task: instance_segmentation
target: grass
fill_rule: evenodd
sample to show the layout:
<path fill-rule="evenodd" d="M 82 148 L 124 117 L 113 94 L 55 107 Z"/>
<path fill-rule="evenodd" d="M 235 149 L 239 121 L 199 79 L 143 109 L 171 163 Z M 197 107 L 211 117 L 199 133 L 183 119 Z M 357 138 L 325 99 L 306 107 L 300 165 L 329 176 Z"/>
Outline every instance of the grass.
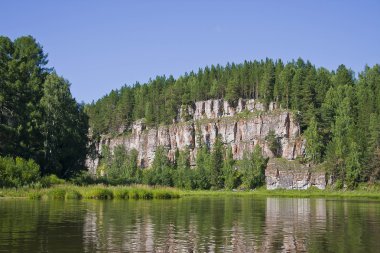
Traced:
<path fill-rule="evenodd" d="M 136 199 L 167 199 L 178 198 L 180 197 L 179 190 L 167 187 L 151 187 L 142 185 L 124 186 L 108 186 L 102 185 L 82 186 L 78 186 L 67 184 L 63 184 L 50 187 L 51 188 L 42 188 L 38 189 L 34 188 L 8 188 L 0 189 L 0 197 L 40 199 L 49 199 L 53 200 L 58 199 Z"/>
<path fill-rule="evenodd" d="M 279 197 L 308 198 L 315 198 L 319 197 L 328 198 L 351 198 L 372 199 L 376 199 L 380 200 L 380 190 L 376 189 L 372 189 L 370 190 L 366 189 L 348 190 L 333 190 L 331 189 L 321 190 L 314 188 L 310 188 L 306 190 L 288 190 L 282 189 L 272 190 L 268 190 L 264 188 L 258 188 L 258 189 L 247 191 L 228 191 L 224 190 L 216 191 L 209 191 L 205 190 L 195 191 L 185 191 L 181 192 L 181 196 L 256 196 Z"/>
<path fill-rule="evenodd" d="M 262 196 L 305 198 L 323 197 L 324 198 L 349 198 L 372 199 L 380 200 L 380 185 L 369 185 L 365 184 L 361 185 L 355 190 L 335 190 L 331 189 L 321 190 L 315 188 L 311 188 L 307 190 L 286 190 L 282 189 L 274 190 L 267 190 L 263 187 L 254 190 L 246 191 L 218 190 L 214 191 L 206 190 L 183 190 L 167 187 L 153 187 L 141 185 L 125 186 L 107 186 L 103 185 L 81 186 L 76 186 L 68 184 L 63 184 L 47 188 L 35 189 L 31 188 L 7 189 L 0 189 L 0 197 L 8 197 L 15 198 L 19 197 L 33 199 L 98 199 L 132 199 L 136 200 L 141 199 L 170 199 L 191 196 Z"/>

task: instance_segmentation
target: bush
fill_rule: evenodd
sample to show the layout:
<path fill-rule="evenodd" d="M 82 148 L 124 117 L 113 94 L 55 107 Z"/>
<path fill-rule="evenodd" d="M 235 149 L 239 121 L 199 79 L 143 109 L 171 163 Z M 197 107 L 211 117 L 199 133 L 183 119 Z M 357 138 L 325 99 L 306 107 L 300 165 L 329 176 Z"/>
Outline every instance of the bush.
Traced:
<path fill-rule="evenodd" d="M 129 197 L 129 193 L 128 189 L 124 188 L 116 188 L 113 190 L 113 194 L 114 198 L 119 199 L 128 199 Z"/>
<path fill-rule="evenodd" d="M 111 190 L 103 188 L 89 188 L 91 189 L 87 189 L 82 193 L 83 197 L 90 199 L 112 199 L 113 197 L 113 193 Z"/>
<path fill-rule="evenodd" d="M 42 177 L 41 179 L 41 183 L 43 187 L 50 187 L 54 185 L 64 184 L 65 182 L 65 180 L 58 178 L 56 175 L 52 174 L 52 175 Z"/>
<path fill-rule="evenodd" d="M 72 189 L 68 189 L 70 190 L 67 190 L 65 195 L 65 199 L 80 199 L 82 198 L 81 194 L 77 191 Z"/>
<path fill-rule="evenodd" d="M 0 187 L 19 187 L 26 186 L 34 184 L 38 182 L 40 178 L 40 168 L 33 159 L 26 160 L 22 158 L 18 157 L 14 159 L 10 157 L 0 157 Z"/>
<path fill-rule="evenodd" d="M 71 179 L 71 182 L 76 185 L 85 186 L 92 184 L 94 184 L 96 181 L 92 175 L 87 171 L 83 171 L 79 173 L 76 176 Z"/>
<path fill-rule="evenodd" d="M 32 191 L 28 192 L 28 195 L 29 199 L 41 199 L 42 195 L 43 194 L 39 191 Z"/>
<path fill-rule="evenodd" d="M 65 189 L 59 188 L 52 188 L 54 189 L 50 189 L 48 193 L 49 198 L 54 199 L 65 199 L 66 193 Z"/>

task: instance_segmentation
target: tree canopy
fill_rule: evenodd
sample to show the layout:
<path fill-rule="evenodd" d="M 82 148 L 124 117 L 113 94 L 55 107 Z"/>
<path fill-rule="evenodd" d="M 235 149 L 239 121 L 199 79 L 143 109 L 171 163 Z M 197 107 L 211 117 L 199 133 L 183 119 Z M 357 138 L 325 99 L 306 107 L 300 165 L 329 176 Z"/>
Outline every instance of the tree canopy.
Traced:
<path fill-rule="evenodd" d="M 6 37 L 0 36 L 0 152 L 1 156 L 19 157 L 35 160 L 40 166 L 42 174 L 55 174 L 59 176 L 68 178 L 80 170 L 84 169 L 84 163 L 87 152 L 86 148 L 87 144 L 88 118 L 84 111 L 84 106 L 77 103 L 71 94 L 69 82 L 56 74 L 53 70 L 46 67 L 48 61 L 41 45 L 31 36 L 26 36 L 18 38 L 13 41 Z"/>

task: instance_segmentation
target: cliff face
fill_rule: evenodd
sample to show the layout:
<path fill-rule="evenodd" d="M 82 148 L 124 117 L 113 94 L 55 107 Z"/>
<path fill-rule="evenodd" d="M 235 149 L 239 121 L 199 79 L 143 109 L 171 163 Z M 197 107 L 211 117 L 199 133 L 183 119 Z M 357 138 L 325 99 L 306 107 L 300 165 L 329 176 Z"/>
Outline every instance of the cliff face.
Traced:
<path fill-rule="evenodd" d="M 325 189 L 327 184 L 327 179 L 325 171 L 319 171 L 314 167 L 310 167 L 300 164 L 296 162 L 292 162 L 286 161 L 282 159 L 270 159 L 268 163 L 265 171 L 266 185 L 268 190 L 277 189 L 296 189 L 300 190 L 307 189 L 312 186 L 316 187 L 319 189 Z"/>
<path fill-rule="evenodd" d="M 118 145 L 123 145 L 126 150 L 136 149 L 138 153 L 138 159 L 140 167 L 148 167 L 152 164 L 157 146 L 163 146 L 167 152 L 169 159 L 174 160 L 176 149 L 181 150 L 189 148 L 191 164 L 195 166 L 195 159 L 199 144 L 197 140 L 202 139 L 211 149 L 218 134 L 221 136 L 223 143 L 232 147 L 234 159 L 241 159 L 245 150 L 252 150 L 255 145 L 260 145 L 263 150 L 263 156 L 274 157 L 265 138 L 272 129 L 280 144 L 278 155 L 288 160 L 293 160 L 298 156 L 302 156 L 304 151 L 304 144 L 299 136 L 300 130 L 293 116 L 289 111 L 277 109 L 276 104 L 272 102 L 267 109 L 263 104 L 252 99 L 248 100 L 240 99 L 236 106 L 232 106 L 226 101 L 218 100 L 197 101 L 194 106 L 182 107 L 172 125 L 153 127 L 147 127 L 143 120 L 136 121 L 127 132 L 115 137 L 102 136 L 100 143 L 96 143 L 96 155 L 87 160 L 87 166 L 93 173 L 98 165 L 98 157 L 104 144 L 109 146 L 111 151 Z"/>

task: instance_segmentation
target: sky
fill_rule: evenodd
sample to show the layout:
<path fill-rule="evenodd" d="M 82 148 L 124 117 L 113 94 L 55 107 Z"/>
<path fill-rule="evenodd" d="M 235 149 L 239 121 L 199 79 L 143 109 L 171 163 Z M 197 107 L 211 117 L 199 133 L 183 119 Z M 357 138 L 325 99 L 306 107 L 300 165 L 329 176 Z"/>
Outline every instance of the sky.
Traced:
<path fill-rule="evenodd" d="M 160 1 L 74 0 L 56 1 L 40 0 L 0 1 L 0 35 L 13 39 L 25 35 L 31 35 L 43 46 L 44 52 L 48 54 L 49 67 L 54 67 L 57 73 L 70 81 L 72 92 L 77 101 L 89 103 L 124 85 L 131 85 L 137 81 L 144 82 L 159 75 L 171 75 L 175 77 L 208 65 L 225 64 L 229 62 L 241 63 L 245 60 L 259 60 L 267 58 L 280 59 L 286 62 L 300 57 L 318 66 L 334 70 L 342 63 L 357 73 L 363 70 L 366 64 L 371 66 L 380 62 L 380 1 L 319 0 L 315 1 L 296 0 L 280 1 L 245 1 L 239 0 L 231 1 L 201 0 L 183 1 Z"/>

